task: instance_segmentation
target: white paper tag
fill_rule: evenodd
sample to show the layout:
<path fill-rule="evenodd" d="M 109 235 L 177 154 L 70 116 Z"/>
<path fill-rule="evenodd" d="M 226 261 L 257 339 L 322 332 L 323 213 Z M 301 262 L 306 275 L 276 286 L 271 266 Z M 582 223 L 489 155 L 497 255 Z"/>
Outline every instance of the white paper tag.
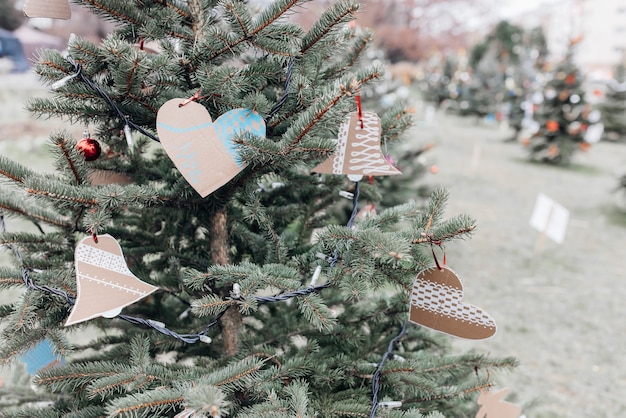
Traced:
<path fill-rule="evenodd" d="M 540 193 L 537 198 L 533 212 L 530 221 L 530 225 L 557 243 L 563 243 L 566 232 L 569 219 L 569 210 L 544 194 Z"/>

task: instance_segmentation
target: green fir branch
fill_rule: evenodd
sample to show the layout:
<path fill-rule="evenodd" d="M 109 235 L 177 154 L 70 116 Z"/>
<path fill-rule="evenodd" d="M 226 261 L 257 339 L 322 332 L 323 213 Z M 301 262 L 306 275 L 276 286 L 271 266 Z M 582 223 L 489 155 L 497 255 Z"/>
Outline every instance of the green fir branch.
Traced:
<path fill-rule="evenodd" d="M 179 390 L 164 388 L 155 389 L 114 399 L 109 403 L 105 409 L 108 417 L 130 418 L 143 417 L 148 418 L 162 415 L 180 408 L 185 398 L 180 394 Z"/>
<path fill-rule="evenodd" d="M 334 78 L 342 76 L 346 72 L 357 66 L 363 57 L 368 48 L 374 40 L 374 35 L 372 31 L 368 30 L 363 30 L 355 34 L 354 31 L 346 31 L 344 42 L 350 42 L 350 49 L 343 55 L 332 60 L 329 66 L 324 71 L 324 78 Z"/>
<path fill-rule="evenodd" d="M 212 53 L 207 59 L 211 61 L 221 55 L 232 51 L 236 51 L 239 46 L 267 28 L 269 26 L 280 19 L 285 15 L 302 0 L 282 0 L 271 3 L 254 21 L 250 26 L 249 30 L 243 31 L 238 37 L 230 35 L 221 39 L 224 46 L 213 49 Z M 208 36 L 219 38 L 219 33 L 214 32 Z M 231 5 L 231 1 L 225 3 L 227 6 Z"/>
<path fill-rule="evenodd" d="M 113 362 L 91 362 L 87 363 L 71 363 L 60 367 L 48 369 L 39 373 L 35 381 L 39 385 L 47 386 L 51 392 L 58 393 L 80 390 L 98 379 L 113 376 L 129 370 L 129 366 Z"/>
<path fill-rule="evenodd" d="M 359 6 L 357 2 L 353 0 L 342 0 L 333 4 L 327 9 L 323 13 L 315 24 L 303 38 L 302 43 L 301 54 L 306 54 L 334 31 L 337 30 L 339 25 L 346 23 L 355 19 Z"/>
<path fill-rule="evenodd" d="M 267 361 L 255 358 L 246 358 L 234 362 L 223 368 L 207 374 L 204 379 L 204 383 L 216 386 L 226 393 L 230 393 L 236 390 L 241 390 L 253 385 L 260 375 L 260 371 L 264 366 Z"/>
<path fill-rule="evenodd" d="M 382 143 L 392 142 L 400 140 L 413 123 L 413 116 L 405 103 L 400 102 L 396 103 L 384 112 L 381 118 Z"/>
<path fill-rule="evenodd" d="M 30 200 L 25 198 L 17 199 L 14 193 L 0 193 L 0 207 L 3 211 L 3 215 L 10 218 L 15 217 L 19 217 L 23 219 L 30 220 L 36 224 L 43 223 L 52 226 L 66 229 L 71 228 L 72 224 L 68 219 L 53 212 L 42 206 L 37 206 Z"/>
<path fill-rule="evenodd" d="M 2 167 L 0 170 L 0 179 L 8 180 L 12 183 L 9 184 L 21 186 L 24 182 L 26 178 L 31 177 L 37 175 L 37 173 L 22 164 L 16 162 L 5 157 L 0 155 L 0 167 Z"/>
<path fill-rule="evenodd" d="M 218 314 L 224 311 L 235 304 L 235 300 L 225 300 L 220 297 L 216 295 L 207 295 L 199 299 L 191 301 L 192 312 L 199 317 L 213 316 Z"/>

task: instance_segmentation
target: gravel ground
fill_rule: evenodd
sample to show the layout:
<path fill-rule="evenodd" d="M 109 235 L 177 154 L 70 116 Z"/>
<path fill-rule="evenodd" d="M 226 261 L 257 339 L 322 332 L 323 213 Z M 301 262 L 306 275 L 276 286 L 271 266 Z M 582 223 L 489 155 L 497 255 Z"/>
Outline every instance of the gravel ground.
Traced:
<path fill-rule="evenodd" d="M 572 164 L 566 168 L 529 162 L 524 148 L 518 143 L 505 141 L 513 132 L 498 126 L 439 113 L 428 123 L 422 121 L 415 131 L 415 141 L 436 143 L 427 156 L 439 168 L 439 172 L 424 179 L 427 184 L 445 186 L 451 193 L 446 215 L 466 213 L 477 219 L 477 230 L 471 239 L 450 244 L 446 251 L 448 264 L 463 281 L 465 289 L 464 301 L 486 309 L 496 320 L 499 332 L 489 340 L 475 342 L 456 340 L 454 344 L 463 350 L 472 349 L 498 356 L 514 356 L 520 360 L 520 368 L 496 376 L 497 387 L 509 387 L 508 400 L 522 406 L 526 418 L 617 418 L 626 416 L 626 368 L 624 362 L 626 339 L 624 318 L 626 290 L 622 285 L 625 278 L 626 213 L 619 211 L 614 190 L 620 175 L 626 172 L 626 144 L 603 142 L 593 145 L 589 152 L 575 154 Z M 530 226 L 530 219 L 538 193 L 547 195 L 570 211 L 570 218 L 563 244 L 555 243 Z"/>

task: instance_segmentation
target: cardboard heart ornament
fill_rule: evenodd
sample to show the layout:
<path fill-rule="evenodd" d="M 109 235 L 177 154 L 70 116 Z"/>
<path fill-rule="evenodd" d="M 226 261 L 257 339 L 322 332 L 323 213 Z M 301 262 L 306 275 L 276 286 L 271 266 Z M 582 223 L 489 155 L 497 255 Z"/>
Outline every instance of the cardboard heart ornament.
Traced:
<path fill-rule="evenodd" d="M 20 357 L 20 360 L 25 364 L 27 373 L 32 376 L 37 375 L 40 371 L 50 369 L 59 365 L 65 364 L 65 359 L 54 352 L 54 347 L 50 340 L 44 339 L 37 344 Z"/>
<path fill-rule="evenodd" d="M 245 109 L 234 109 L 222 115 L 214 123 L 209 113 L 201 104 L 192 101 L 180 106 L 184 99 L 171 99 L 160 107 L 157 116 L 157 131 L 165 151 L 186 180 L 201 196 L 205 197 L 225 184 L 241 172 L 244 166 L 239 160 L 238 147 L 233 141 L 234 136 L 242 132 L 249 132 L 260 137 L 265 137 L 266 130 L 264 120 L 258 113 Z"/>
<path fill-rule="evenodd" d="M 239 159 L 238 146 L 232 140 L 237 133 L 247 131 L 259 137 L 265 137 L 266 133 L 266 129 L 264 120 L 259 114 L 248 109 L 238 108 L 229 111 L 220 116 L 214 123 L 217 136 L 226 149 L 230 156 L 234 159 L 237 164 L 241 166 Z"/>
<path fill-rule="evenodd" d="M 119 243 L 111 235 L 106 234 L 97 236 L 97 241 L 91 236 L 87 236 L 80 241 L 75 250 L 75 265 L 77 280 L 77 295 L 75 303 L 65 324 L 67 326 L 99 317 L 111 318 L 117 316 L 123 308 L 136 302 L 157 290 L 159 288 L 142 281 L 133 274 L 128 268 Z"/>
<path fill-rule="evenodd" d="M 494 335 L 496 331 L 496 324 L 493 318 L 486 312 L 475 306 L 462 303 L 463 291 L 463 286 L 457 275 L 446 266 L 440 268 L 434 267 L 420 272 L 416 277 L 412 293 L 409 320 L 422 326 L 461 338 L 476 340 L 485 339 Z"/>

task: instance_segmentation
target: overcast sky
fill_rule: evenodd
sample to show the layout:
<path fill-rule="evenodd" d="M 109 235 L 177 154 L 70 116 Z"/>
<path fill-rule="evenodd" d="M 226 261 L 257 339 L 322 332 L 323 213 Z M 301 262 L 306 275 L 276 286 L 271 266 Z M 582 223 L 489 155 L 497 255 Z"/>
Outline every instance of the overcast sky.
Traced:
<path fill-rule="evenodd" d="M 558 3 L 558 2 L 567 3 L 569 0 L 506 0 L 497 3 L 501 9 L 501 13 L 503 18 L 509 18 L 521 13 L 540 9 L 544 5 Z M 572 2 L 571 0 L 568 2 Z"/>

